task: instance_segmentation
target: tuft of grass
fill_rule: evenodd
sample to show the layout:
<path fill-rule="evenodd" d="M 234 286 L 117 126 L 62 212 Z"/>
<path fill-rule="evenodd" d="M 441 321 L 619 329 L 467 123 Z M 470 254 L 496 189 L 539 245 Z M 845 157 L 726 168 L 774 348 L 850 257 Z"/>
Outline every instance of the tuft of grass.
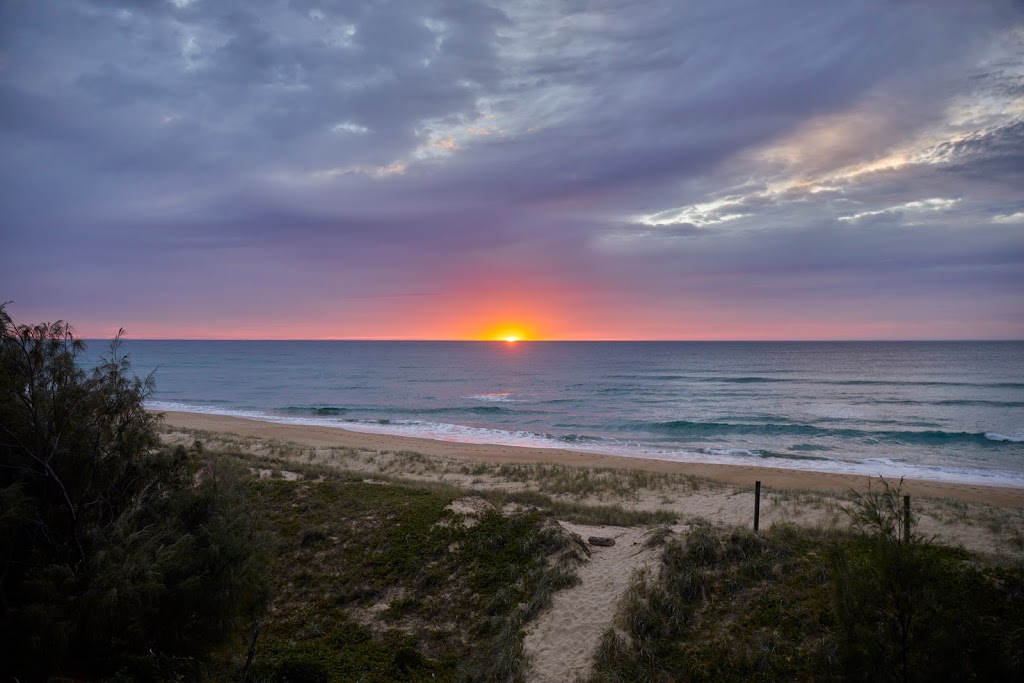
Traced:
<path fill-rule="evenodd" d="M 898 543 L 909 543 L 919 539 L 915 532 L 917 521 L 913 514 L 907 520 L 903 494 L 903 478 L 894 486 L 880 476 L 881 488 L 873 487 L 870 479 L 866 492 L 851 491 L 852 505 L 846 509 L 851 529 L 864 535 L 882 538 Z"/>
<path fill-rule="evenodd" d="M 673 534 L 671 527 L 667 525 L 662 525 L 651 530 L 647 533 L 643 543 L 644 548 L 649 549 L 663 546 Z"/>

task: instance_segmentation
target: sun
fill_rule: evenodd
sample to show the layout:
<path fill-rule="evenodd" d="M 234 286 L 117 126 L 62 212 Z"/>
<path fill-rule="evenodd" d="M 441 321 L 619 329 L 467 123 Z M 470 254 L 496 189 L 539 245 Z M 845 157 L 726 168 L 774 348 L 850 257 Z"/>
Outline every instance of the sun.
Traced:
<path fill-rule="evenodd" d="M 500 326 L 496 326 L 482 334 L 478 338 L 487 340 L 498 341 L 510 344 L 526 341 L 533 338 L 532 331 L 523 325 L 519 324 L 508 324 Z"/>

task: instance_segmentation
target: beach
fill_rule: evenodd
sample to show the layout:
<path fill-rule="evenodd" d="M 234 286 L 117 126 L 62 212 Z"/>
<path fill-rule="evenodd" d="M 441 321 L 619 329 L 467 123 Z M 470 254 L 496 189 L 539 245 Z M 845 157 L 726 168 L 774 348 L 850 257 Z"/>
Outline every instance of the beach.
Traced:
<path fill-rule="evenodd" d="M 562 449 L 459 442 L 354 431 L 339 427 L 270 422 L 233 416 L 172 411 L 164 413 L 164 440 L 187 447 L 199 439 L 211 453 L 237 453 L 252 473 L 260 477 L 296 480 L 321 477 L 332 471 L 355 482 L 386 487 L 410 485 L 454 498 L 449 509 L 471 527 L 488 511 L 497 509 L 505 516 L 544 509 L 550 523 L 578 539 L 603 538 L 613 543 L 610 547 L 592 547 L 578 571 L 578 584 L 554 594 L 551 605 L 526 627 L 522 648 L 531 664 L 526 680 L 530 683 L 557 683 L 589 674 L 603 633 L 615 623 L 617 609 L 636 577 L 658 575 L 662 550 L 650 540 L 658 533 L 684 539 L 696 528 L 717 528 L 729 533 L 751 528 L 755 503 L 754 483 L 761 481 L 760 528 L 842 529 L 848 527 L 851 490 L 866 491 L 870 479 L 856 475 L 751 466 L 668 461 Z M 991 557 L 1020 561 L 1024 489 L 965 483 L 904 480 L 902 493 L 912 496 L 916 534 Z M 385 600 L 362 615 L 368 624 L 390 603 Z M 871 485 L 877 492 L 883 484 L 876 479 Z"/>
<path fill-rule="evenodd" d="M 655 473 L 690 475 L 716 480 L 736 487 L 752 487 L 757 480 L 766 488 L 829 491 L 864 490 L 867 486 L 869 478 L 856 475 L 754 466 L 682 462 L 618 456 L 590 451 L 468 443 L 353 431 L 335 427 L 273 423 L 231 416 L 170 411 L 163 413 L 165 424 L 173 429 L 198 430 L 261 439 L 284 441 L 311 447 L 335 447 L 374 451 L 412 451 L 423 455 L 494 464 L 520 463 L 565 465 L 574 467 L 634 469 Z M 944 498 L 1008 508 L 1024 508 L 1024 489 L 968 483 L 906 479 L 903 487 L 907 494 L 932 498 Z"/>

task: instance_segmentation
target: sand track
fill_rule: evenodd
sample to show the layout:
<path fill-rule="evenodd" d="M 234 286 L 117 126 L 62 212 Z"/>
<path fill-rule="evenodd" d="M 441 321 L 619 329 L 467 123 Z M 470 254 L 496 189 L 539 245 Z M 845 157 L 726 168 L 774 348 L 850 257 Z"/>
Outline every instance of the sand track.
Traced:
<path fill-rule="evenodd" d="M 614 538 L 617 543 L 611 547 L 591 547 L 591 557 L 578 568 L 581 585 L 556 593 L 551 606 L 528 629 L 523 645 L 531 661 L 528 679 L 531 683 L 564 683 L 589 673 L 593 654 L 604 631 L 612 625 L 619 600 L 628 587 L 635 572 L 652 565 L 660 556 L 660 548 L 647 549 L 642 545 L 650 529 L 583 525 L 561 522 L 564 528 L 583 537 L 602 536 Z"/>

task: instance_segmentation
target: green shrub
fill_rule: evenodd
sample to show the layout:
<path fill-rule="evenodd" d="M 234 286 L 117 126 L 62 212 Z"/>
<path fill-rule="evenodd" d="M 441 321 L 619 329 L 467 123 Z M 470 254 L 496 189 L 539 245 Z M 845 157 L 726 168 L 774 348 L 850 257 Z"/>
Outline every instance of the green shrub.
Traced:
<path fill-rule="evenodd" d="M 1013 637 L 1024 624 L 1024 570 L 985 567 L 972 560 L 966 552 L 929 543 L 912 530 L 906 534 L 901 485 L 893 486 L 883 480 L 881 489 L 855 496 L 850 525 L 859 535 L 836 544 L 832 552 L 835 614 L 838 624 L 843 672 L 847 679 L 881 681 L 986 680 L 1014 680 L 1023 673 L 1019 644 Z"/>
<path fill-rule="evenodd" d="M 77 366 L 84 345 L 67 324 L 16 325 L 0 305 L 0 639 L 4 643 L 6 672 L 34 681 L 67 671 L 96 676 L 122 675 L 132 679 L 194 677 L 207 653 L 259 610 L 265 598 L 259 532 L 250 524 L 245 492 L 235 474 L 224 466 L 200 460 L 198 450 L 160 448 L 157 432 L 158 417 L 144 410 L 143 401 L 153 386 L 152 378 L 136 378 L 116 338 L 108 355 L 89 373 Z"/>

